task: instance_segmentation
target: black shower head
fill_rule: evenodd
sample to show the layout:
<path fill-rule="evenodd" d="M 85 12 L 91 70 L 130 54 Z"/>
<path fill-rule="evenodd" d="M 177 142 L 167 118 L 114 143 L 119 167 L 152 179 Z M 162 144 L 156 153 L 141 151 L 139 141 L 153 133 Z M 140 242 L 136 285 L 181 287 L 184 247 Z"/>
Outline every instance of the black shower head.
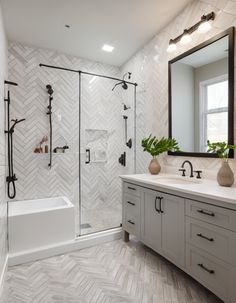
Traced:
<path fill-rule="evenodd" d="M 112 92 L 114 90 L 116 86 L 121 85 L 122 85 L 122 88 L 126 90 L 128 89 L 128 86 L 126 82 L 125 81 L 121 81 L 121 82 L 115 84 L 113 88 L 112 87 Z"/>
<path fill-rule="evenodd" d="M 124 81 L 123 80 L 122 88 L 126 90 L 128 89 L 128 86 L 126 82 Z"/>
<path fill-rule="evenodd" d="M 51 85 L 47 84 L 49 85 L 46 85 L 46 89 L 47 89 L 49 95 L 51 96 L 53 93 L 54 92 Z"/>

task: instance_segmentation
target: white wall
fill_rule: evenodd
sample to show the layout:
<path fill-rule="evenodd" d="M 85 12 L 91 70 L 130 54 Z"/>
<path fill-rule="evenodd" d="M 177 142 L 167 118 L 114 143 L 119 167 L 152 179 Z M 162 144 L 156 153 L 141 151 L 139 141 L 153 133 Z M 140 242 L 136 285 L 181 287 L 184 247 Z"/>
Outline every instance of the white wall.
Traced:
<path fill-rule="evenodd" d="M 133 73 L 132 80 L 138 83 L 137 106 L 137 139 L 139 145 L 137 149 L 137 164 L 138 172 L 146 172 L 150 160 L 150 156 L 144 153 L 140 145 L 141 139 L 146 136 L 152 133 L 159 137 L 168 136 L 168 61 L 180 54 L 236 24 L 236 2 L 230 1 L 203 0 L 199 1 L 195 0 L 176 18 L 165 28 L 160 32 L 146 45 L 129 60 L 122 68 L 123 71 L 129 71 Z M 206 34 L 199 35 L 195 32 L 192 36 L 192 42 L 186 46 L 179 46 L 175 53 L 169 54 L 165 51 L 168 45 L 169 39 L 174 38 L 183 32 L 184 29 L 189 27 L 199 21 L 202 15 L 212 11 L 216 12 L 216 18 L 213 24 L 213 28 Z M 221 164 L 220 159 L 200 158 L 191 158 L 195 169 L 203 169 L 205 176 L 207 172 L 215 176 L 216 172 Z M 176 172 L 178 168 L 186 157 L 165 156 L 160 158 L 162 166 L 167 168 Z M 236 160 L 231 160 L 231 165 L 236 173 Z"/>
<path fill-rule="evenodd" d="M 7 206 L 5 192 L 5 167 L 6 163 L 5 154 L 5 139 L 4 128 L 5 124 L 4 105 L 5 107 L 4 100 L 4 80 L 7 79 L 7 46 L 2 16 L 1 7 L 0 8 L 0 297 L 1 295 L 1 290 L 3 278 L 4 269 L 6 261 L 7 253 L 7 241 L 6 243 L 7 235 L 7 219 L 6 221 L 7 213 Z"/>
<path fill-rule="evenodd" d="M 186 64 L 176 62 L 171 65 L 172 101 L 172 137 L 176 139 L 179 144 L 181 150 L 190 152 L 194 152 L 194 68 Z"/>

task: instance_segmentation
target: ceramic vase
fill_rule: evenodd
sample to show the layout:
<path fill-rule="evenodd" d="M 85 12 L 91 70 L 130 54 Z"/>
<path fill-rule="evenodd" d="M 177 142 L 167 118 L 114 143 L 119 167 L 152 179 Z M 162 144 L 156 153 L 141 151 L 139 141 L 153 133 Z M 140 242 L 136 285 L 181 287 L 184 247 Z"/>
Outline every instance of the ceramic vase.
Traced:
<path fill-rule="evenodd" d="M 234 181 L 234 175 L 229 165 L 228 161 L 224 160 L 223 159 L 221 167 L 218 172 L 217 175 L 217 180 L 219 185 L 222 186 L 229 187 L 233 185 Z"/>
<path fill-rule="evenodd" d="M 161 171 L 161 167 L 159 163 L 157 158 L 155 157 L 154 156 L 149 165 L 149 172 L 152 174 L 157 174 Z"/>

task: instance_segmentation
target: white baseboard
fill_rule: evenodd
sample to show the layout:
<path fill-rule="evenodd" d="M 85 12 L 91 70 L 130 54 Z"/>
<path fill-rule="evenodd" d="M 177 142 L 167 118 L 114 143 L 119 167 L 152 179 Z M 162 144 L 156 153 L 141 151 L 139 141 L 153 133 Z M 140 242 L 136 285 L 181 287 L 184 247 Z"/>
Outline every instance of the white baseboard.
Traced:
<path fill-rule="evenodd" d="M 7 255 L 5 260 L 2 272 L 0 276 L 0 301 L 1 303 L 1 298 L 3 294 L 4 286 L 5 278 L 8 267 L 8 262 L 9 258 L 8 255 Z"/>
<path fill-rule="evenodd" d="M 12 254 L 9 254 L 8 265 L 11 266 L 17 265 L 50 257 L 60 254 L 62 254 L 77 250 L 78 250 L 107 242 L 115 240 L 120 239 L 122 234 L 122 228 L 116 228 L 111 230 L 100 232 L 94 234 L 81 236 L 72 241 L 61 243 L 56 244 L 58 245 L 51 246 L 41 247 L 36 250 L 30 250 Z"/>

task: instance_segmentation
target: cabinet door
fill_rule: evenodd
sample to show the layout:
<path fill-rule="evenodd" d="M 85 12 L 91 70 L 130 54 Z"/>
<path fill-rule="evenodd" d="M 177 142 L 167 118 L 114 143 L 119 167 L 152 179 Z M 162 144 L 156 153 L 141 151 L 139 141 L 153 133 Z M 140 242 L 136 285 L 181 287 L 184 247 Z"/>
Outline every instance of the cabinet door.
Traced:
<path fill-rule="evenodd" d="M 159 199 L 158 201 L 159 194 L 158 192 L 146 189 L 143 191 L 141 216 L 142 224 L 141 230 L 142 240 L 147 246 L 149 246 L 156 251 L 159 252 L 161 251 L 161 214 L 159 210 Z"/>
<path fill-rule="evenodd" d="M 185 266 L 185 206 L 184 199 L 182 198 L 167 194 L 160 195 L 163 197 L 161 205 L 162 215 L 162 248 L 164 256 L 165 256 L 173 262 L 182 266 Z"/>

